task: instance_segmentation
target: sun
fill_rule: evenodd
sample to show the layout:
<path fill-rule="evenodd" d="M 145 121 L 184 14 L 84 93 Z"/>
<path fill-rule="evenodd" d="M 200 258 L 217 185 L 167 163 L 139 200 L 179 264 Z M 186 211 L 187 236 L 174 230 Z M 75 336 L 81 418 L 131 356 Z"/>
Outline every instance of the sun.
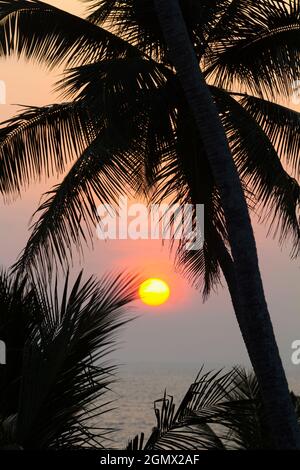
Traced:
<path fill-rule="evenodd" d="M 160 279 L 156 278 L 149 278 L 142 283 L 139 288 L 139 295 L 141 300 L 147 305 L 154 306 L 158 306 L 165 303 L 169 299 L 170 293 L 170 289 L 167 283 Z"/>

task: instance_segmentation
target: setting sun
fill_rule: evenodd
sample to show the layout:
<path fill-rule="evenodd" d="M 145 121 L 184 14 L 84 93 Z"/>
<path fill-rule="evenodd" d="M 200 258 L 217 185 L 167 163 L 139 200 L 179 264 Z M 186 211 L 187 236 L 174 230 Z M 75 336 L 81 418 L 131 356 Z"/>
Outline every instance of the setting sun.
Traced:
<path fill-rule="evenodd" d="M 158 306 L 166 302 L 170 295 L 170 289 L 166 282 L 160 279 L 154 278 L 150 278 L 145 281 L 140 285 L 139 290 L 139 295 L 141 300 L 146 304 L 152 306 Z"/>

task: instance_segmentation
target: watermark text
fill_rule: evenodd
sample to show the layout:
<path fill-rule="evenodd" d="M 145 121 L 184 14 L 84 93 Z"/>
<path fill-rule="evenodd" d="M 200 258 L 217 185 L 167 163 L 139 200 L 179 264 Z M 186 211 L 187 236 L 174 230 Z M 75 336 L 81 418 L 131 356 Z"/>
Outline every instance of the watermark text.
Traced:
<path fill-rule="evenodd" d="M 6 345 L 4 341 L 0 340 L 0 365 L 6 365 Z"/>
<path fill-rule="evenodd" d="M 98 213 L 100 221 L 96 229 L 98 238 L 101 240 L 166 240 L 180 240 L 184 245 L 185 249 L 190 250 L 198 250 L 203 247 L 204 237 L 204 206 L 187 204 L 183 205 L 177 204 L 170 205 L 166 204 L 155 204 L 148 206 L 140 203 L 130 204 L 126 195 L 119 198 L 117 209 L 108 204 L 103 204 L 98 207 Z"/>

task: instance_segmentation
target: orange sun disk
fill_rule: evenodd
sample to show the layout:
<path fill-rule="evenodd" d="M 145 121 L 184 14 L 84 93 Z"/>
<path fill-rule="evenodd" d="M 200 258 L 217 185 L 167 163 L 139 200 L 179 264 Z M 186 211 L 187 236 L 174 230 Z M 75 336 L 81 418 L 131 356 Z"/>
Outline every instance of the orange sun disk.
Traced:
<path fill-rule="evenodd" d="M 167 283 L 161 279 L 155 278 L 150 278 L 145 281 L 140 285 L 139 290 L 139 294 L 141 301 L 147 305 L 154 306 L 158 306 L 163 304 L 169 299 L 170 293 L 170 289 Z"/>

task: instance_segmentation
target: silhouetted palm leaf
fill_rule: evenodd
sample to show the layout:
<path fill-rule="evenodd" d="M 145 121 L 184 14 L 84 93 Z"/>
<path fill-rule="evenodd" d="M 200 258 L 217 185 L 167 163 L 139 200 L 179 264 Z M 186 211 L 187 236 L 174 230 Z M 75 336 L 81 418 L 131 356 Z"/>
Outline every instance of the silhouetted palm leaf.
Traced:
<path fill-rule="evenodd" d="M 6 195 L 7 191 L 20 190 L 23 178 L 26 186 L 30 178 L 44 171 L 63 169 L 52 154 L 56 130 L 63 163 L 69 158 L 73 147 L 79 148 L 91 126 L 98 132 L 107 132 L 112 136 L 109 145 L 121 135 L 123 152 L 117 144 L 106 150 L 112 162 L 109 172 L 112 183 L 107 182 L 107 165 L 90 158 L 89 141 L 69 174 L 41 206 L 42 217 L 34 226 L 34 232 L 23 256 L 24 266 L 38 258 L 32 253 L 43 253 L 42 243 L 49 248 L 48 261 L 55 252 L 60 262 L 64 262 L 73 242 L 81 249 L 80 238 L 85 237 L 96 219 L 96 203 L 92 198 L 100 191 L 101 199 L 112 200 L 112 185 L 115 185 L 114 198 L 125 183 L 130 182 L 133 189 L 151 196 L 156 193 L 156 200 L 165 196 L 181 201 L 206 204 L 205 245 L 201 252 L 183 254 L 180 250 L 178 259 L 185 262 L 185 270 L 190 279 L 203 286 L 205 297 L 220 280 L 214 238 L 220 236 L 227 245 L 227 233 L 220 201 L 211 177 L 207 159 L 175 73 L 169 63 L 166 49 L 151 0 L 100 0 L 90 1 L 92 24 L 36 1 L 8 1 L 0 2 L 0 14 L 3 18 L 0 29 L 10 40 L 2 51 L 5 55 L 15 50 L 52 65 L 59 64 L 65 55 L 67 64 L 80 65 L 67 71 L 59 86 L 63 93 L 75 101 L 70 121 L 62 110 L 62 118 L 52 119 L 51 109 L 36 110 L 37 131 L 32 127 L 22 129 L 28 117 L 17 119 L 1 130 L 4 150 L 8 149 L 9 160 L 0 166 L 0 190 Z M 299 1 L 239 0 L 205 1 L 187 0 L 181 4 L 199 61 L 213 84 L 211 90 L 215 97 L 250 206 L 283 242 L 291 236 L 294 255 L 299 249 L 299 186 L 297 181 L 289 176 L 290 168 L 297 177 L 299 149 L 299 118 L 297 113 L 254 96 L 236 95 L 230 91 L 241 84 L 257 94 L 279 93 L 286 95 L 292 79 L 299 73 Z M 40 130 L 48 127 L 49 144 L 42 143 Z M 63 203 L 71 200 L 71 184 L 75 184 L 73 206 Z M 88 126 L 81 117 L 81 105 L 88 116 Z M 84 228 L 76 228 L 70 217 L 77 223 L 84 222 Z M 27 139 L 28 135 L 37 146 L 29 146 Z M 132 129 L 128 131 L 128 120 L 132 120 Z M 11 155 L 20 153 L 20 161 Z M 29 19 L 33 23 L 30 31 L 28 27 Z M 100 24 L 114 32 L 106 32 Z M 83 159 L 91 165 L 82 166 Z M 57 22 L 51 21 L 57 13 Z M 57 48 L 57 60 L 53 56 Z M 103 147 L 97 154 L 103 155 Z"/>
<path fill-rule="evenodd" d="M 264 220 L 270 220 L 270 229 L 274 228 L 275 233 L 278 232 L 280 241 L 284 242 L 291 235 L 294 253 L 298 254 L 300 237 L 299 216 L 300 188 L 296 180 L 285 171 L 278 155 L 267 135 L 257 121 L 235 100 L 229 94 L 215 88 L 214 93 L 218 103 L 224 128 L 225 128 L 233 157 L 245 187 L 249 188 L 255 196 L 257 203 L 254 207 L 255 212 Z M 293 120 L 290 124 L 291 133 L 293 131 Z M 295 134 L 294 145 L 298 140 Z"/>
<path fill-rule="evenodd" d="M 154 408 L 157 421 L 157 425 L 143 448 L 146 450 L 177 450 L 224 449 L 224 446 L 221 440 L 214 431 L 209 424 L 212 419 L 213 422 L 215 417 L 220 408 L 220 404 L 227 398 L 232 387 L 233 372 L 221 376 L 220 372 L 214 373 L 202 373 L 202 369 L 194 384 L 192 384 L 177 410 L 173 401 L 173 397 L 165 394 L 162 400 L 155 401 Z M 127 445 L 130 450 L 137 450 L 142 444 L 143 439 L 136 438 Z"/>
<path fill-rule="evenodd" d="M 143 433 L 128 443 L 127 450 L 198 450 L 202 449 L 211 450 L 240 449 L 250 450 L 271 448 L 270 433 L 265 424 L 264 410 L 257 380 L 253 373 L 247 373 L 244 369 L 237 367 L 228 373 L 212 372 L 205 373 L 202 368 L 195 382 L 191 385 L 177 410 L 172 397 L 165 393 L 163 398 L 155 402 L 154 407 L 157 423 L 147 442 Z M 291 393 L 300 422 L 299 398 L 292 394 Z"/>
<path fill-rule="evenodd" d="M 23 55 L 29 58 L 33 58 L 51 68 L 65 62 L 71 65 L 86 63 L 106 57 L 122 57 L 128 55 L 136 55 L 137 51 L 132 46 L 103 28 L 98 27 L 87 21 L 39 0 L 0 0 L 0 56 L 15 53 L 19 56 Z"/>
<path fill-rule="evenodd" d="M 242 88 L 247 87 L 254 95 L 274 97 L 280 94 L 286 97 L 290 97 L 292 83 L 299 78 L 300 66 L 299 55 L 300 21 L 300 4 L 298 0 L 233 0 L 234 8 L 230 8 L 230 16 L 226 18 L 226 22 L 217 25 L 212 35 L 210 44 L 205 59 L 207 66 L 206 75 L 212 79 L 215 86 L 228 89 L 238 86 Z"/>
<path fill-rule="evenodd" d="M 150 57 L 165 62 L 169 61 L 166 52 L 165 43 L 155 10 L 154 4 L 152 0 L 129 0 L 125 2 L 118 0 L 85 0 L 87 4 L 90 3 L 89 8 L 90 13 L 89 17 L 90 21 L 99 25 L 106 24 L 113 24 L 114 28 L 121 37 L 135 45 Z M 220 16 L 225 13 L 231 0 L 182 0 L 180 3 L 187 26 L 197 53 L 202 55 L 207 45 L 206 41 Z"/>
<path fill-rule="evenodd" d="M 97 132 L 97 120 L 89 108 L 80 102 L 70 102 L 39 108 L 35 107 L 26 109 L 23 113 L 6 122 L 6 127 L 0 128 L 0 170 L 1 174 L 0 189 L 5 195 L 9 194 L 13 195 L 43 175 L 50 176 L 59 175 L 66 170 L 69 163 L 80 155 L 96 136 Z"/>
<path fill-rule="evenodd" d="M 130 143 L 136 149 L 127 148 L 127 141 L 122 141 L 122 135 L 103 131 L 83 153 L 75 163 L 62 182 L 52 190 L 38 210 L 39 218 L 34 224 L 32 233 L 22 254 L 15 267 L 22 271 L 40 267 L 51 272 L 56 258 L 62 266 L 66 266 L 72 257 L 72 247 L 75 243 L 80 251 L 83 240 L 87 242 L 93 238 L 93 229 L 102 221 L 99 217 L 97 203 L 117 205 L 119 195 L 123 193 L 127 194 L 135 177 L 134 171 L 139 162 L 139 152 L 138 135 Z M 130 128 L 131 121 L 128 121 L 128 133 L 132 134 Z"/>
<path fill-rule="evenodd" d="M 250 115 L 256 120 L 270 140 L 276 151 L 282 160 L 293 172 L 296 178 L 299 174 L 300 162 L 299 158 L 300 154 L 299 150 L 300 144 L 300 113 L 276 103 L 259 98 L 247 95 L 240 95 L 240 102 Z"/>
<path fill-rule="evenodd" d="M 114 378 L 114 366 L 104 360 L 115 344 L 116 334 L 121 326 L 127 321 L 123 314 L 124 307 L 135 298 L 137 286 L 135 278 L 124 275 L 104 278 L 100 284 L 92 278 L 83 283 L 81 273 L 71 287 L 67 275 L 62 293 L 58 291 L 57 281 L 50 282 L 40 278 L 26 286 L 18 280 L 8 280 L 6 274 L 2 273 L 0 284 L 0 294 L 4 307 L 0 313 L 0 335 L 6 339 L 8 359 L 7 364 L 0 372 L 1 385 L 0 402 L 0 446 L 17 446 L 27 449 L 55 448 L 100 447 L 111 430 L 92 425 L 91 420 L 101 421 L 101 416 L 108 408 L 109 402 L 102 400 Z M 15 306 L 18 301 L 22 306 L 18 316 Z M 15 335 L 21 326 L 22 335 Z M 26 324 L 19 324 L 22 319 Z"/>

